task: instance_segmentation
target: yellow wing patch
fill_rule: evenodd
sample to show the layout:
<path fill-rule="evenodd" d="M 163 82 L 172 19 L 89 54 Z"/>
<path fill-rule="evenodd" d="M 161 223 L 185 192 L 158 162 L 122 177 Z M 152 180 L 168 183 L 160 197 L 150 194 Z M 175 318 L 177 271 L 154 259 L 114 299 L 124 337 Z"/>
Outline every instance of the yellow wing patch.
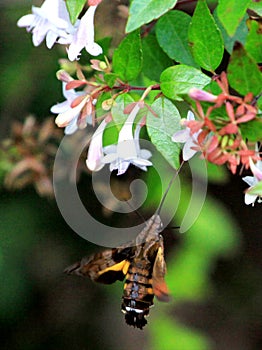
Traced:
<path fill-rule="evenodd" d="M 124 260 L 107 268 L 98 272 L 98 275 L 101 275 L 109 271 L 122 271 L 123 274 L 126 275 L 130 264 L 130 262 L 126 260 Z"/>

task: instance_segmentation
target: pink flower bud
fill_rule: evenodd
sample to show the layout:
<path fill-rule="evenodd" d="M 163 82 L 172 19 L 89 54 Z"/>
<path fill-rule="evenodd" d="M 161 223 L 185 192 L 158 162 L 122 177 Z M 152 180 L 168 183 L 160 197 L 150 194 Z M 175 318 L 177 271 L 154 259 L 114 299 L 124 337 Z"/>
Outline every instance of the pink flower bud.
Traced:
<path fill-rule="evenodd" d="M 191 88 L 193 89 L 190 89 L 188 94 L 190 98 L 195 99 L 193 100 L 203 101 L 212 102 L 216 102 L 217 98 L 218 97 L 214 95 L 205 91 L 195 88 Z"/>

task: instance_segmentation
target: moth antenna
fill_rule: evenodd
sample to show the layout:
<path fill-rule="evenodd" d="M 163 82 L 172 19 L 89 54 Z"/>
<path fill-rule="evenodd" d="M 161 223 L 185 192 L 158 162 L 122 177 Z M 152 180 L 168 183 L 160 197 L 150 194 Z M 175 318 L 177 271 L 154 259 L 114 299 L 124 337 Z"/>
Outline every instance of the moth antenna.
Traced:
<path fill-rule="evenodd" d="M 158 208 L 156 211 L 156 215 L 159 215 L 162 208 L 167 195 L 173 183 L 177 177 L 179 173 L 180 172 L 182 167 L 184 164 L 184 160 L 183 160 L 180 165 L 178 169 L 174 172 L 176 173 L 174 174 L 169 182 L 169 183 L 165 191 Z"/>

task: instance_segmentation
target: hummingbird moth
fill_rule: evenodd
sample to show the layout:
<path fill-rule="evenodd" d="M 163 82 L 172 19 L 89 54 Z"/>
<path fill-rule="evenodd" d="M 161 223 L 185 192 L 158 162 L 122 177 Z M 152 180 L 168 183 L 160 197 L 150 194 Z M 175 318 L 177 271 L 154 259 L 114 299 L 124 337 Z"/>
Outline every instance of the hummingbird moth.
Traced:
<path fill-rule="evenodd" d="M 125 244 L 113 249 L 107 249 L 82 260 L 65 269 L 66 273 L 88 277 L 93 281 L 107 284 L 111 284 L 118 280 L 122 281 L 125 279 L 121 310 L 125 315 L 126 324 L 142 329 L 147 323 L 145 317 L 149 316 L 149 311 L 153 304 L 154 294 L 159 301 L 169 302 L 169 296 L 168 289 L 164 279 L 166 272 L 166 265 L 164 257 L 164 249 L 163 238 L 160 233 L 162 231 L 163 225 L 159 214 L 168 191 L 178 172 L 171 180 L 167 189 L 156 212 L 145 224 L 145 226 L 132 243 Z"/>

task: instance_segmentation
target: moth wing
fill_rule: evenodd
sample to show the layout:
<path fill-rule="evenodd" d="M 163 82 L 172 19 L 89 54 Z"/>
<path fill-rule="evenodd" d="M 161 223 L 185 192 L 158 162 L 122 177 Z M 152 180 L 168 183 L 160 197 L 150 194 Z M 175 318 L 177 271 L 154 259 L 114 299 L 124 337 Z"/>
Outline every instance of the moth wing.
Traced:
<path fill-rule="evenodd" d="M 153 268 L 152 279 L 152 281 L 153 291 L 156 297 L 161 301 L 166 302 L 170 301 L 170 299 L 168 289 L 166 283 L 164 279 L 166 272 L 166 264 L 164 258 L 164 250 L 163 239 L 161 236 Z"/>
<path fill-rule="evenodd" d="M 128 247 L 125 246 L 117 248 L 104 250 L 104 251 L 94 254 L 92 256 L 83 258 L 82 260 L 66 268 L 64 272 L 70 274 L 74 274 L 82 276 L 87 277 L 94 281 L 106 284 L 111 284 L 117 280 L 122 281 L 127 273 L 130 264 L 129 260 L 133 253 L 134 247 Z"/>

